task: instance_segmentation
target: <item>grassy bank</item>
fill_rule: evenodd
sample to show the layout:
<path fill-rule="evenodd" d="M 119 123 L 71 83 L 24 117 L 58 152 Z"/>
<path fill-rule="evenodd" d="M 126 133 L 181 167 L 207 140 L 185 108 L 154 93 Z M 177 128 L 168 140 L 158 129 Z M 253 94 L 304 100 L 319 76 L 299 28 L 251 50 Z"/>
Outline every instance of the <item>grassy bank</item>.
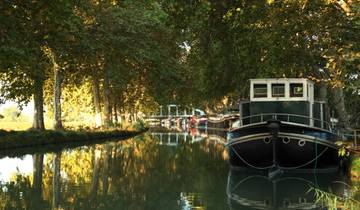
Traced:
<path fill-rule="evenodd" d="M 39 131 L 35 130 L 21 131 L 10 131 L 0 130 L 0 151 L 15 149 L 34 147 L 44 146 L 48 145 L 69 144 L 77 144 L 83 142 L 95 141 L 109 139 L 114 138 L 119 139 L 124 139 L 132 137 L 139 134 L 145 130 L 131 131 L 126 130 L 88 131 L 57 131 L 51 130 Z"/>

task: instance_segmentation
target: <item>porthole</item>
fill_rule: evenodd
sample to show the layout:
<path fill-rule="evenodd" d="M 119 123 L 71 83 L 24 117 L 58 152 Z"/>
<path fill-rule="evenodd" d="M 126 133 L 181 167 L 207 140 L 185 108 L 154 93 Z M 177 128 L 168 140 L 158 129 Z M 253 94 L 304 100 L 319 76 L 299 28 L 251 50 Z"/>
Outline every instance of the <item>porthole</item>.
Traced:
<path fill-rule="evenodd" d="M 282 140 L 284 144 L 286 144 L 290 143 L 290 138 L 286 137 L 285 136 Z"/>
<path fill-rule="evenodd" d="M 269 144 L 271 141 L 272 140 L 268 137 L 266 137 L 262 140 L 267 144 Z"/>
<path fill-rule="evenodd" d="M 304 146 L 306 142 L 304 141 L 306 140 L 299 140 L 298 143 L 299 146 L 302 147 Z"/>

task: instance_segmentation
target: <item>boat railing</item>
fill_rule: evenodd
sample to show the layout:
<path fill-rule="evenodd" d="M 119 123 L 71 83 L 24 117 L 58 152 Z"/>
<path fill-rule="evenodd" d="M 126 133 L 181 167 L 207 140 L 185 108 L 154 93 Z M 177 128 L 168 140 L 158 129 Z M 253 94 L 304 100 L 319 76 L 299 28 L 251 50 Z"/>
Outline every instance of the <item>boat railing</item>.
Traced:
<path fill-rule="evenodd" d="M 309 116 L 300 115 L 283 113 L 262 113 L 264 114 L 259 114 L 248 116 L 243 117 L 239 119 L 240 126 L 242 126 L 254 124 L 264 122 L 271 120 L 277 120 L 285 122 L 293 123 L 298 124 L 329 130 L 331 129 L 331 127 L 329 123 L 323 120 L 309 117 Z"/>

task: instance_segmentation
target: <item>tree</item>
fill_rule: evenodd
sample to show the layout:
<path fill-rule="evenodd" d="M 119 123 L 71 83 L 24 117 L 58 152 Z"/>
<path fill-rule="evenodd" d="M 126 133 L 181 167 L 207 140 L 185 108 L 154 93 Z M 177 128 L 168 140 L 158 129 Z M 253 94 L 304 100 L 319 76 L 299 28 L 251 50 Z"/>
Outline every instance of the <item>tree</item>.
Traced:
<path fill-rule="evenodd" d="M 349 75 L 354 75 L 358 68 L 358 57 L 359 35 L 359 4 L 355 2 L 317 1 L 231 1 L 208 1 L 187 3 L 174 1 L 163 1 L 171 20 L 189 47 L 189 53 L 185 55 L 185 64 L 197 72 L 193 74 L 198 87 L 194 86 L 200 96 L 206 96 L 200 102 L 209 101 L 211 106 L 215 106 L 226 98 L 233 99 L 228 101 L 236 101 L 248 95 L 247 85 L 241 85 L 250 78 L 263 77 L 308 77 L 318 81 L 325 79 L 318 70 L 323 69 L 328 73 L 332 86 L 336 87 L 336 83 L 344 85 Z M 344 109 L 344 105 L 342 101 L 336 108 L 340 118 L 347 116 Z M 337 88 L 331 89 L 338 99 L 343 98 L 341 91 Z M 347 119 L 340 119 L 346 124 Z"/>

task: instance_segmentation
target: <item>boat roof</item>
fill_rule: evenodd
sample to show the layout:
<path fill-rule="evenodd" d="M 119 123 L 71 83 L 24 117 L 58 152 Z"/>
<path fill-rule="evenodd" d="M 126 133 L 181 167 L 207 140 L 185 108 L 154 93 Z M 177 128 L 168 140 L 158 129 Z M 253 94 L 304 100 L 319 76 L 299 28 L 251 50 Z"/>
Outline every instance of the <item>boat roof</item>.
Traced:
<path fill-rule="evenodd" d="M 297 83 L 302 82 L 314 84 L 314 82 L 306 78 L 257 78 L 255 79 L 250 79 L 251 82 L 271 83 L 278 82 L 286 82 Z"/>

